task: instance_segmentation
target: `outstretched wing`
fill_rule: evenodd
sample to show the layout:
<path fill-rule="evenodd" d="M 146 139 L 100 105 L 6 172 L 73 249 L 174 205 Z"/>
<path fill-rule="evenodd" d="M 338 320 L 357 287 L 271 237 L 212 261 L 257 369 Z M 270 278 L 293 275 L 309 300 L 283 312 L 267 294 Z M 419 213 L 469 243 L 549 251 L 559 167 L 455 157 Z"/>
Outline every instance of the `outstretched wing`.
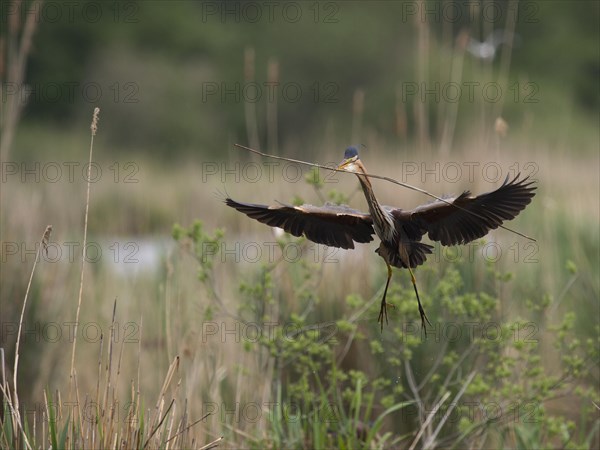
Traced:
<path fill-rule="evenodd" d="M 508 176 L 502 186 L 494 191 L 476 196 L 472 196 L 468 190 L 457 197 L 446 199 L 450 204 L 437 200 L 431 203 L 417 207 L 411 211 L 402 211 L 401 215 L 408 221 L 420 228 L 423 234 L 428 233 L 429 238 L 444 245 L 464 244 L 470 242 L 487 234 L 489 230 L 495 229 L 505 221 L 513 219 L 530 203 L 536 188 L 533 181 L 528 181 L 528 177 L 518 181 L 518 175 L 509 183 Z"/>
<path fill-rule="evenodd" d="M 225 203 L 229 206 L 260 222 L 273 227 L 278 227 L 295 236 L 305 235 L 309 240 L 317 243 L 345 249 L 354 249 L 354 242 L 365 243 L 372 241 L 374 232 L 370 215 L 350 208 L 346 206 L 335 205 L 327 203 L 321 207 L 309 205 L 293 206 L 286 205 L 272 206 L 236 202 L 230 198 L 226 198 Z"/>

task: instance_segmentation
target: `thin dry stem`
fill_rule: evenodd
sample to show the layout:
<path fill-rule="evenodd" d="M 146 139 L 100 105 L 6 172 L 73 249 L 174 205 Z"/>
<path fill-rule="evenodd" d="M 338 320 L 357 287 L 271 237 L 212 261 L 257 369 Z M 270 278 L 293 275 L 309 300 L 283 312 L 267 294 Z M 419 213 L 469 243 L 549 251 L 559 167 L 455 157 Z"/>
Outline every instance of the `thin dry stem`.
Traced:
<path fill-rule="evenodd" d="M 439 153 L 444 156 L 449 155 L 454 138 L 458 114 L 459 102 L 451 102 L 446 108 L 446 112 L 445 117 L 441 115 L 444 119 L 440 144 Z M 451 64 L 450 81 L 458 85 L 462 79 L 465 51 L 469 37 L 468 32 L 464 31 L 459 34 L 456 40 Z M 447 102 L 440 102 L 441 105 Z"/>
<path fill-rule="evenodd" d="M 40 13 L 42 9 L 42 0 L 37 0 L 32 3 L 24 16 L 26 17 L 19 44 L 18 30 L 19 26 L 18 21 L 22 14 L 9 14 L 9 31 L 6 42 L 0 38 L 0 84 L 11 83 L 18 87 L 18 92 L 14 95 L 3 96 L 3 88 L 0 93 L 0 128 L 2 132 L 0 140 L 0 159 L 7 160 L 16 129 L 25 103 L 22 93 L 25 75 L 27 58 L 30 52 L 34 33 L 37 26 L 40 22 Z M 2 77 L 6 74 L 6 80 Z"/>
<path fill-rule="evenodd" d="M 44 242 L 48 240 L 52 229 L 52 225 L 48 225 L 45 230 L 40 240 L 40 244 L 39 244 L 26 290 L 21 312 L 17 337 L 15 351 L 15 356 L 13 374 L 13 399 L 14 407 L 13 409 L 18 426 L 22 429 L 21 419 L 19 409 L 18 386 L 18 373 L 20 340 L 21 334 L 27 302 L 33 278 L 41 250 L 44 246 Z M 27 447 L 31 448 L 25 433 L 23 432 L 23 437 Z"/>
<path fill-rule="evenodd" d="M 95 403 L 97 408 L 100 409 L 100 382 L 102 370 L 102 358 L 104 343 L 104 337 L 102 334 L 100 337 L 100 345 L 98 359 L 98 372 L 96 390 L 96 398 Z M 98 411 L 98 415 L 100 415 L 102 411 Z"/>
<path fill-rule="evenodd" d="M 140 391 L 140 375 L 142 347 L 141 344 L 142 339 L 143 321 L 143 316 L 140 316 L 140 337 L 138 341 L 138 350 L 137 373 L 137 398 L 139 402 L 139 399 L 141 394 Z M 137 404 L 137 408 L 139 412 L 139 404 Z"/>
<path fill-rule="evenodd" d="M 89 154 L 89 159 L 87 177 L 87 186 L 86 203 L 84 221 L 84 231 L 83 244 L 82 261 L 78 299 L 78 303 L 74 328 L 74 334 L 70 372 L 72 381 L 77 339 L 77 333 L 79 321 L 82 298 L 86 256 L 87 233 L 88 225 L 88 219 L 91 183 L 91 169 L 93 153 L 93 145 L 96 132 L 100 109 L 96 107 L 93 114 L 93 119 L 91 125 L 91 136 Z"/>
<path fill-rule="evenodd" d="M 476 371 L 472 371 L 457 394 L 454 399 L 450 404 L 444 415 L 438 424 L 434 432 L 428 438 L 425 443 L 423 447 L 424 449 L 433 448 L 435 444 L 435 440 L 444 425 L 447 421 L 460 399 L 464 394 L 467 388 L 471 383 L 477 372 Z"/>
<path fill-rule="evenodd" d="M 363 89 L 358 89 L 354 91 L 353 101 L 353 105 L 352 110 L 353 114 L 352 127 L 352 142 L 360 142 L 362 138 L 362 126 L 364 111 L 364 103 L 365 93 Z"/>
<path fill-rule="evenodd" d="M 74 382 L 76 398 L 76 405 L 78 416 L 79 422 L 79 426 L 81 437 L 83 437 L 83 414 L 82 414 L 80 398 L 79 393 L 79 388 L 77 379 L 77 375 L 75 372 Z M 75 431 L 75 427 L 70 427 L 70 432 L 72 433 L 73 443 L 77 442 L 76 441 Z M 73 416 L 73 421 L 77 420 Z M 82 444 L 83 446 L 83 441 Z"/>
<path fill-rule="evenodd" d="M 430 45 L 429 46 L 430 34 L 429 25 L 426 19 L 422 18 L 420 14 L 416 14 L 414 18 L 417 31 L 417 43 L 418 49 L 417 53 L 416 76 L 418 82 L 421 87 L 428 82 L 429 71 Z M 418 138 L 419 146 L 421 150 L 429 149 L 430 144 L 429 137 L 429 126 L 427 106 L 426 102 L 417 101 L 414 105 L 414 112 L 416 125 L 418 132 Z M 418 0 L 419 5 L 419 9 L 424 8 L 424 0 Z"/>
<path fill-rule="evenodd" d="M 498 75 L 498 84 L 502 89 L 506 89 L 511 60 L 514 41 L 518 7 L 518 0 L 509 0 L 507 7 L 507 11 L 509 12 L 506 16 L 506 22 L 504 30 L 506 38 L 506 42 L 501 49 L 501 56 L 500 67 Z M 498 102 L 494 104 L 493 117 L 501 117 L 505 100 L 504 96 L 501 96 Z"/>
<path fill-rule="evenodd" d="M 219 445 L 217 444 L 225 438 L 222 436 L 220 437 L 208 444 L 204 446 L 197 450 L 209 450 Z"/>
<path fill-rule="evenodd" d="M 244 108 L 247 132 L 249 143 L 250 141 L 254 147 L 258 146 L 259 140 L 256 106 L 256 102 L 248 102 L 244 97 Z M 244 77 L 246 83 L 253 83 L 255 79 L 255 50 L 252 46 L 245 49 L 244 56 Z"/>
<path fill-rule="evenodd" d="M 447 391 L 439 402 L 435 406 L 428 416 L 424 423 L 421 426 L 418 432 L 409 449 L 410 450 L 414 450 L 414 449 L 421 438 L 425 430 L 429 425 L 434 418 L 441 407 L 443 405 L 450 395 L 450 392 Z"/>
<path fill-rule="evenodd" d="M 198 419 L 194 422 L 186 427 L 185 427 L 176 434 L 175 435 L 170 437 L 166 442 L 167 443 L 172 440 L 177 438 L 180 434 L 181 435 L 197 424 L 203 421 L 213 413 L 210 412 L 208 413 L 207 413 L 199 419 Z M 211 445 L 220 440 L 224 438 L 222 437 L 208 445 Z M 187 413 L 187 406 L 186 408 L 186 415 Z"/>
<path fill-rule="evenodd" d="M 0 386 L 4 399 L 5 397 L 11 412 L 11 417 L 14 428 L 19 428 L 26 440 L 26 437 L 21 423 L 20 416 L 18 417 L 11 399 L 11 394 L 9 386 L 6 382 L 4 360 L 4 349 L 0 348 L 2 363 L 3 382 Z M 32 449 L 27 442 L 26 443 L 29 449 Z"/>
<path fill-rule="evenodd" d="M 276 93 L 274 93 L 272 99 L 267 102 L 266 114 L 268 147 L 271 151 L 275 151 L 278 147 L 278 136 L 277 132 L 278 128 L 277 114 L 278 106 Z M 273 58 L 268 61 L 267 71 L 268 81 L 272 86 L 276 86 L 279 82 L 279 64 L 277 59 Z"/>

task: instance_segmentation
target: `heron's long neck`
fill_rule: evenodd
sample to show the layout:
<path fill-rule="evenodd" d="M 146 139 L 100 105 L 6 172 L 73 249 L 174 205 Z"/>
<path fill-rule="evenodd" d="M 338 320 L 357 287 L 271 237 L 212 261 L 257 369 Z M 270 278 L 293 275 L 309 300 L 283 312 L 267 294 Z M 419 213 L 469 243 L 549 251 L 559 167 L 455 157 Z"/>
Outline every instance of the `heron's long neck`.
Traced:
<path fill-rule="evenodd" d="M 392 235 L 388 236 L 390 232 L 393 236 L 394 228 L 393 219 L 389 213 L 383 209 L 376 198 L 371 184 L 366 174 L 356 173 L 367 201 L 376 232 L 381 239 L 385 239 L 386 238 L 391 239 Z"/>

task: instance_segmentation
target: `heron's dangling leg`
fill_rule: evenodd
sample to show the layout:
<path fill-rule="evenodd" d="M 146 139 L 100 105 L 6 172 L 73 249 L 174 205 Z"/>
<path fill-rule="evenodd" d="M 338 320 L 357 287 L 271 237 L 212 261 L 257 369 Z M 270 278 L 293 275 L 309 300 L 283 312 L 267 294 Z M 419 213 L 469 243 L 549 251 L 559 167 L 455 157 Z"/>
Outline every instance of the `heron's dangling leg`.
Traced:
<path fill-rule="evenodd" d="M 388 273 L 387 280 L 382 300 L 381 307 L 379 315 L 378 320 L 381 324 L 381 331 L 383 331 L 383 322 L 384 316 L 386 324 L 388 324 L 387 309 L 386 296 L 388 288 L 392 274 L 392 269 L 390 265 L 386 262 Z"/>
<path fill-rule="evenodd" d="M 425 332 L 425 337 L 427 334 L 427 329 L 426 331 L 425 320 L 431 327 L 431 324 L 425 313 L 420 301 L 420 297 L 419 296 L 415 277 L 410 267 L 408 267 L 411 276 L 411 280 L 415 291 L 418 302 L 418 305 L 422 323 L 422 328 Z"/>

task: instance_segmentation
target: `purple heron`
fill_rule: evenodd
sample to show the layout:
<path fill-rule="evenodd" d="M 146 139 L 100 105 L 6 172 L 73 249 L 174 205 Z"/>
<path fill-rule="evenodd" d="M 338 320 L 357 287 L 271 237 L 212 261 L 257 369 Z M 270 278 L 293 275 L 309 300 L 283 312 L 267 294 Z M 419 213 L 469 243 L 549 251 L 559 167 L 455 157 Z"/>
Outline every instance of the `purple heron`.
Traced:
<path fill-rule="evenodd" d="M 447 246 L 468 243 L 486 235 L 489 230 L 498 228 L 504 221 L 513 219 L 530 203 L 536 188 L 527 177 L 519 181 L 519 174 L 511 181 L 507 178 L 497 190 L 476 196 L 467 191 L 457 196 L 435 201 L 410 210 L 380 205 L 375 195 L 365 167 L 361 161 L 356 147 L 350 147 L 345 150 L 344 158 L 337 168 L 355 173 L 363 190 L 369 209 L 368 213 L 357 211 L 346 206 L 327 203 L 321 207 L 309 205 L 293 206 L 281 204 L 273 206 L 237 202 L 230 198 L 224 199 L 227 205 L 266 225 L 280 228 L 297 237 L 302 235 L 316 243 L 346 249 L 354 249 L 354 243 L 367 243 L 373 240 L 373 233 L 382 241 L 375 252 L 383 258 L 387 266 L 388 272 L 378 320 L 382 330 L 384 318 L 388 324 L 386 296 L 392 273 L 392 267 L 409 269 L 418 304 L 422 328 L 426 331 L 425 321 L 429 322 L 422 306 L 412 269 L 424 263 L 428 254 L 432 253 L 433 246 L 420 241 L 425 234 L 432 240 Z"/>

